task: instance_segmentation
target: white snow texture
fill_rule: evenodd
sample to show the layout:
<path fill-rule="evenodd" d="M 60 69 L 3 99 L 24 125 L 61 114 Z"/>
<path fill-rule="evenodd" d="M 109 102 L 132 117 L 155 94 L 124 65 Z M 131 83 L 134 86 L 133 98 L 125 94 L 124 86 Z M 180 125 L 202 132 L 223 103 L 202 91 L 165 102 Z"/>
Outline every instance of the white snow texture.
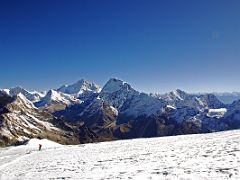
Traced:
<path fill-rule="evenodd" d="M 208 134 L 188 135 L 147 139 L 140 139 L 109 142 L 91 144 L 72 146 L 61 146 L 55 143 L 45 140 L 40 141 L 36 140 L 31 140 L 27 145 L 18 147 L 4 148 L 0 149 L 0 180 L 29 179 L 123 179 L 240 179 L 240 130 L 234 131 L 230 131 Z M 40 142 L 43 146 L 42 151 L 38 151 L 38 145 Z"/>

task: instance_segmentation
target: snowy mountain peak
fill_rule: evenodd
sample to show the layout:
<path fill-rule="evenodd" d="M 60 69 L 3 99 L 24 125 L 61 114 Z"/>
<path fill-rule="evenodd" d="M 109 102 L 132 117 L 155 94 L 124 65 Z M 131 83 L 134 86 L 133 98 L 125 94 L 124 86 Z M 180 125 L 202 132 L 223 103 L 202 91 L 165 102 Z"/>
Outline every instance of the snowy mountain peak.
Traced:
<path fill-rule="evenodd" d="M 188 94 L 184 91 L 180 89 L 176 89 L 175 92 L 181 95 L 185 95 Z"/>
<path fill-rule="evenodd" d="M 123 114 L 132 116 L 136 117 L 140 115 L 145 115 L 149 116 L 149 115 L 154 113 L 161 109 L 163 105 L 163 101 L 144 93 L 141 93 L 135 90 L 127 83 L 121 80 L 115 78 L 111 78 L 106 84 L 99 95 L 99 97 L 103 100 Z"/>
<path fill-rule="evenodd" d="M 85 79 L 81 79 L 74 84 L 78 85 L 77 84 L 81 86 L 87 86 L 89 84 L 88 81 L 85 80 Z"/>
<path fill-rule="evenodd" d="M 55 90 L 52 89 L 48 91 L 46 95 L 42 100 L 42 101 L 46 103 L 46 104 L 51 102 L 54 101 L 54 102 L 63 101 L 63 97 L 61 95 L 61 93 L 60 93 Z"/>
<path fill-rule="evenodd" d="M 164 99 L 164 100 L 169 102 L 170 100 L 170 102 L 175 101 L 173 102 L 178 101 L 182 101 L 189 97 L 190 95 L 183 91 L 179 89 L 176 90 L 168 93 L 167 93 L 163 95 L 160 95 L 156 96 L 158 95 L 154 95 L 160 99 Z"/>
<path fill-rule="evenodd" d="M 34 92 L 30 92 L 20 86 L 15 87 L 8 90 L 10 91 L 8 91 L 11 96 L 15 96 L 21 93 L 22 94 L 29 100 L 33 102 L 36 102 L 40 100 L 43 96 L 43 94 L 42 93 Z"/>
<path fill-rule="evenodd" d="M 8 89 L 10 90 L 9 93 L 14 96 L 20 93 L 24 94 L 29 93 L 28 91 L 20 86 L 17 86 L 13 88 Z"/>
<path fill-rule="evenodd" d="M 107 93 L 112 93 L 116 92 L 120 90 L 125 90 L 130 91 L 128 90 L 133 90 L 131 86 L 125 82 L 119 79 L 113 78 L 111 78 L 105 85 L 102 90 L 102 92 Z"/>
<path fill-rule="evenodd" d="M 188 95 L 187 93 L 179 89 L 176 90 L 172 92 L 176 97 L 177 98 L 180 100 L 184 100 Z"/>
<path fill-rule="evenodd" d="M 92 92 L 93 93 L 99 93 L 101 89 L 99 86 L 93 83 L 89 83 L 89 82 L 83 79 L 80 80 L 73 84 L 69 85 L 65 85 L 56 90 L 59 92 L 62 92 L 63 93 L 72 95 L 76 97 L 78 97 L 83 94 L 86 93 Z"/>
<path fill-rule="evenodd" d="M 55 90 L 52 89 L 48 91 L 45 97 L 42 98 L 41 101 L 37 102 L 36 105 L 38 107 L 44 106 L 47 105 L 61 104 L 68 105 L 79 103 L 80 103 L 80 100 L 77 99 L 70 95 L 59 92 Z"/>
<path fill-rule="evenodd" d="M 199 98 L 201 98 L 202 102 L 208 106 L 210 108 L 220 108 L 224 106 L 224 104 L 213 94 L 206 94 L 204 95 L 200 95 Z"/>
<path fill-rule="evenodd" d="M 53 100 L 57 100 L 61 98 L 60 93 L 59 93 L 56 91 L 52 89 L 48 91 L 45 97 L 46 99 Z"/>

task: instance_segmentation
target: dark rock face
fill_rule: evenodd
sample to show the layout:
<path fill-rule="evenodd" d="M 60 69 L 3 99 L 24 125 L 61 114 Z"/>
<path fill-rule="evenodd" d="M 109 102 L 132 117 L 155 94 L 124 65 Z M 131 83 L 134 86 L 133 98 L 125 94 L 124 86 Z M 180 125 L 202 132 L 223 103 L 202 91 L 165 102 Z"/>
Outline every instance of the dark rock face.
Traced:
<path fill-rule="evenodd" d="M 38 138 L 36 137 L 44 138 L 63 144 L 76 144 L 93 142 L 98 141 L 97 136 L 93 133 L 86 127 L 78 127 L 69 124 L 64 121 L 64 119 L 56 118 L 50 114 L 42 111 L 32 106 L 33 105 L 21 96 L 14 97 L 13 99 L 8 97 L 4 97 L 0 97 L 0 100 L 4 106 L 1 108 L 0 119 L 0 146 L 4 146 L 20 144 L 30 138 Z"/>
<path fill-rule="evenodd" d="M 14 100 L 14 98 L 10 96 L 5 93 L 0 91 L 0 109 L 5 107 L 6 105 Z"/>

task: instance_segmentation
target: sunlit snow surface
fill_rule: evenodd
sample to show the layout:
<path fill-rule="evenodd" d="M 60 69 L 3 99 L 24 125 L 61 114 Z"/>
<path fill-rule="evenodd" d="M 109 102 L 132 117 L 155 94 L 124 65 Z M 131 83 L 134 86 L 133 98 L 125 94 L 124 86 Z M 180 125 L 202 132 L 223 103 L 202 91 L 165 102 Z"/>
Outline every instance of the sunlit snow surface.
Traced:
<path fill-rule="evenodd" d="M 210 134 L 169 137 L 120 141 L 92 144 L 73 146 L 49 146 L 44 148 L 44 142 L 42 151 L 37 151 L 38 147 L 34 148 L 32 142 L 30 145 L 13 148 L 8 148 L 0 149 L 0 180 L 11 179 L 104 179 L 240 179 L 240 130 L 235 131 L 230 131 Z"/>

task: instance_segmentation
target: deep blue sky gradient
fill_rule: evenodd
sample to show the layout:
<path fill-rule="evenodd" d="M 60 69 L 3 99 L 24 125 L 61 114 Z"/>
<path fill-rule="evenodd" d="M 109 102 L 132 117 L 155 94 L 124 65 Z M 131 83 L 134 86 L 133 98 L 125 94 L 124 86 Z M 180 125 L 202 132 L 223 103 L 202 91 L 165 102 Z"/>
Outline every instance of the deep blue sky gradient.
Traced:
<path fill-rule="evenodd" d="M 0 87 L 5 88 L 20 85 L 32 90 L 43 90 L 51 88 L 56 88 L 62 84 L 71 83 L 79 79 L 83 78 L 96 83 L 102 85 L 111 77 L 116 77 L 127 81 L 140 91 L 151 92 L 165 92 L 179 88 L 190 92 L 235 91 L 240 91 L 240 0 L 234 0 L 110 0 L 73 0 L 69 1 L 55 0 L 22 1 L 0 0 Z"/>

